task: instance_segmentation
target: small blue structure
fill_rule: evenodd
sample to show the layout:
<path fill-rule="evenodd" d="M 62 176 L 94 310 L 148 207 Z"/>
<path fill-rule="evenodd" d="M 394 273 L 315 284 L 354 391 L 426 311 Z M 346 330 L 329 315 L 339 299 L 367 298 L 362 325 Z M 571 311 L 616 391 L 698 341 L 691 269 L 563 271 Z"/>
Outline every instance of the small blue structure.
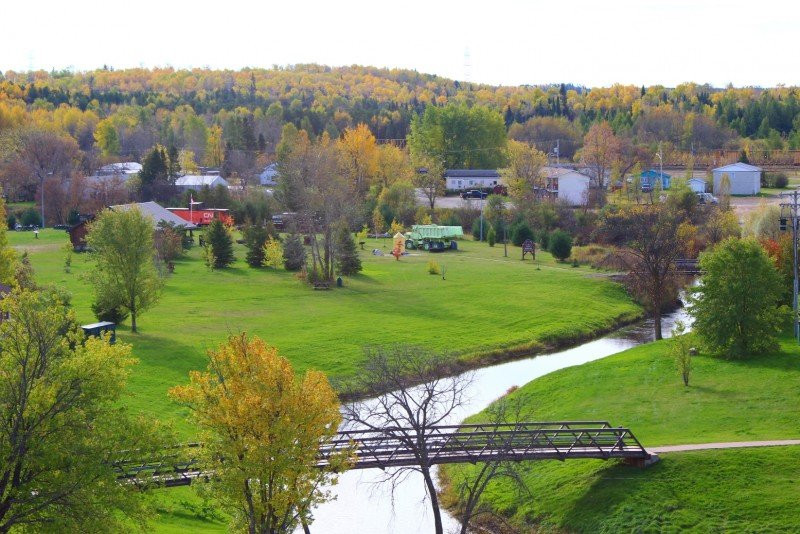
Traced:
<path fill-rule="evenodd" d="M 84 325 L 81 327 L 83 330 L 86 337 L 99 337 L 103 333 L 109 333 L 109 340 L 110 344 L 115 344 L 115 323 L 104 321 L 100 322 Z"/>
<path fill-rule="evenodd" d="M 665 190 L 670 188 L 671 182 L 671 177 L 670 175 L 654 169 L 650 169 L 640 174 L 641 180 L 642 191 L 649 192 L 653 187 L 657 180 L 661 179 L 661 188 Z"/>

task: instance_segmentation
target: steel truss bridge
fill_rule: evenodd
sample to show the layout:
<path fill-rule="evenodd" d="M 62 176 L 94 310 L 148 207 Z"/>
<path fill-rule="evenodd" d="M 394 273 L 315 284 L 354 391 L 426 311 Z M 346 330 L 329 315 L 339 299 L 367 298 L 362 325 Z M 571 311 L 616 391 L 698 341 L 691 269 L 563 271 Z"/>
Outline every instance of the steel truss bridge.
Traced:
<path fill-rule="evenodd" d="M 383 428 L 379 430 L 354 430 L 340 432 L 336 438 L 321 447 L 316 464 L 320 468 L 328 466 L 331 456 L 355 449 L 355 460 L 350 469 L 406 467 L 420 465 L 416 443 L 421 439 L 425 440 L 428 464 L 473 463 L 502 460 L 507 461 L 587 459 L 622 459 L 628 463 L 644 467 L 656 461 L 658 456 L 648 453 L 628 428 L 613 427 L 606 421 L 565 421 L 561 422 L 529 422 L 502 424 L 467 424 L 429 427 L 421 437 L 411 428 Z M 129 458 L 121 458 L 112 463 L 120 481 L 131 483 L 144 482 L 171 487 L 187 485 L 198 479 L 208 479 L 214 472 L 204 468 L 190 452 L 203 444 L 193 443 L 165 449 L 158 458 L 136 459 L 135 453 L 128 453 Z"/>

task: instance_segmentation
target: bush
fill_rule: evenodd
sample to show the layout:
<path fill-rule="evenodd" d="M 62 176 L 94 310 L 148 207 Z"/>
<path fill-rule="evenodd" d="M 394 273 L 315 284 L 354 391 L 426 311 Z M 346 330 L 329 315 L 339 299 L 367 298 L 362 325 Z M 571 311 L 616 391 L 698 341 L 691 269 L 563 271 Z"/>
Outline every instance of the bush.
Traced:
<path fill-rule="evenodd" d="M 523 242 L 529 239 L 534 241 L 534 234 L 530 227 L 526 223 L 522 222 L 518 222 L 511 226 L 511 240 L 513 245 L 517 246 L 521 246 Z"/>
<path fill-rule="evenodd" d="M 23 211 L 20 219 L 20 223 L 24 226 L 34 226 L 41 227 L 41 217 L 39 213 L 36 209 L 31 207 Z"/>
<path fill-rule="evenodd" d="M 107 321 L 115 324 L 119 324 L 126 320 L 129 314 L 123 307 L 118 304 L 113 303 L 110 299 L 103 297 L 99 297 L 91 306 L 91 308 L 98 321 Z"/>
<path fill-rule="evenodd" d="M 495 230 L 493 226 L 490 226 L 489 229 L 487 236 L 487 240 L 490 247 L 494 247 L 494 246 L 496 242 L 496 235 Z"/>
<path fill-rule="evenodd" d="M 8 229 L 14 230 L 16 226 L 17 222 L 17 220 L 16 216 L 12 213 L 7 216 L 7 223 Z"/>
<path fill-rule="evenodd" d="M 778 188 L 786 188 L 788 185 L 788 177 L 785 173 L 779 172 L 774 174 L 773 183 L 773 187 Z"/>
<path fill-rule="evenodd" d="M 307 253 L 298 234 L 290 234 L 286 239 L 283 248 L 284 268 L 289 271 L 298 271 L 302 269 L 306 263 Z"/>
<path fill-rule="evenodd" d="M 436 275 L 440 274 L 440 268 L 439 263 L 433 260 L 429 260 L 427 267 L 428 273 L 432 275 Z"/>
<path fill-rule="evenodd" d="M 283 262 L 283 247 L 278 239 L 270 237 L 265 243 L 262 248 L 263 252 L 263 264 L 270 268 L 277 269 L 280 267 Z"/>
<path fill-rule="evenodd" d="M 546 230 L 542 229 L 538 234 L 537 240 L 540 246 L 544 250 L 548 250 L 550 241 L 550 233 Z"/>
<path fill-rule="evenodd" d="M 572 243 L 572 239 L 570 235 L 562 230 L 555 230 L 550 234 L 548 251 L 559 261 L 563 261 L 571 255 Z"/>
<path fill-rule="evenodd" d="M 481 221 L 480 217 L 474 220 L 472 224 L 472 233 L 473 239 L 477 241 L 481 240 Z M 489 223 L 484 218 L 483 223 L 483 238 L 484 242 L 487 238 L 488 234 Z"/>
<path fill-rule="evenodd" d="M 80 214 L 77 209 L 72 208 L 68 214 L 66 222 L 68 225 L 73 226 L 79 223 L 80 221 Z"/>

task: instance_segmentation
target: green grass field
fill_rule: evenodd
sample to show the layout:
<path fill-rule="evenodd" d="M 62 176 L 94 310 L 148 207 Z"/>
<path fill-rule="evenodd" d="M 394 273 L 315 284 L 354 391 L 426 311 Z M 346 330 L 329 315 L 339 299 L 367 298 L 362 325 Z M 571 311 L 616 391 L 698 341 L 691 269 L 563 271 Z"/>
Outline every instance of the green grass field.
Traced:
<path fill-rule="evenodd" d="M 209 271 L 200 258 L 200 248 L 194 247 L 185 259 L 178 261 L 159 304 L 139 318 L 139 334 L 131 334 L 125 324 L 119 330 L 119 338 L 129 343 L 140 362 L 133 371 L 128 402 L 133 409 L 173 422 L 186 437 L 192 434 L 183 409 L 167 400 L 167 388 L 187 381 L 189 370 L 205 368 L 205 351 L 218 345 L 229 334 L 243 330 L 260 336 L 277 347 L 300 371 L 316 367 L 337 378 L 354 372 L 365 345 L 400 343 L 420 344 L 467 359 L 515 350 L 535 350 L 546 344 L 588 335 L 639 316 L 641 309 L 630 301 L 621 287 L 584 268 L 558 264 L 542 253 L 540 270 L 529 260 L 521 263 L 519 248 L 510 247 L 510 258 L 503 258 L 503 247 L 464 241 L 460 252 L 432 255 L 425 252 L 396 261 L 392 256 L 377 257 L 363 251 L 364 273 L 345 281 L 345 288 L 315 292 L 289 272 L 250 268 L 243 262 L 245 247 L 236 245 L 237 261 L 229 270 Z M 86 278 L 90 268 L 88 254 L 73 254 L 72 273 L 64 273 L 66 233 L 47 229 L 37 241 L 31 232 L 9 232 L 9 240 L 19 251 L 28 250 L 38 282 L 59 284 L 73 293 L 73 305 L 81 323 L 95 320 L 90 311 L 91 289 Z M 433 258 L 446 268 L 446 280 L 427 273 L 427 262 Z M 380 241 L 369 240 L 365 248 L 383 248 Z"/>
<path fill-rule="evenodd" d="M 607 532 L 748 531 L 800 531 L 800 517 L 795 513 L 800 493 L 800 446 L 664 454 L 660 463 L 643 471 L 614 461 L 529 462 L 524 466 L 524 476 L 533 497 L 518 498 L 505 482 L 492 485 L 484 496 L 488 504 L 526 531 L 535 525 L 547 531 Z M 538 420 L 599 419 L 630 428 L 645 446 L 692 443 L 800 438 L 800 349 L 791 339 L 784 339 L 781 352 L 745 361 L 729 361 L 702 356 L 695 357 L 690 387 L 684 387 L 668 353 L 668 341 L 649 344 L 586 365 L 565 369 L 531 382 L 510 395 L 522 399 L 527 419 Z M 451 468 L 450 474 L 456 477 L 458 468 Z"/>

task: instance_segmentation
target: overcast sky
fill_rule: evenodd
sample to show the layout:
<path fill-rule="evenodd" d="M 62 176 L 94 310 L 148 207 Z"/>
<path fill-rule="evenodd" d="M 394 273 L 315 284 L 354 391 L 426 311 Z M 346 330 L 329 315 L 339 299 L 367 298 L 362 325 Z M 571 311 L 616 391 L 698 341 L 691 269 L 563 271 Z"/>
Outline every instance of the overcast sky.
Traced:
<path fill-rule="evenodd" d="M 675 85 L 685 81 L 722 85 L 800 85 L 800 57 L 797 31 L 800 26 L 800 3 L 790 0 L 576 0 L 404 1 L 286 0 L 280 2 L 233 0 L 141 0 L 1 1 L 0 70 L 68 68 L 83 70 L 109 65 L 117 68 L 147 66 L 233 68 L 310 63 L 410 68 L 461 80 L 509 85 L 566 82 L 600 87 L 616 83 Z"/>

